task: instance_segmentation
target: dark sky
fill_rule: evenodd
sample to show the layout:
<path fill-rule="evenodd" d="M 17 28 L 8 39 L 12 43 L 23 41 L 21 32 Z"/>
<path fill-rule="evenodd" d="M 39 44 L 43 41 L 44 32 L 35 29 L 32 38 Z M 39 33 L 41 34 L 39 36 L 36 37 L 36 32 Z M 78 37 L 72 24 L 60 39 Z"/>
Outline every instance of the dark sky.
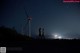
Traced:
<path fill-rule="evenodd" d="M 4 26 L 12 28 L 13 27 L 15 27 L 18 32 L 21 33 L 21 30 L 22 26 L 28 21 L 23 21 L 26 19 L 27 19 L 24 8 L 25 6 L 25 8 L 28 13 L 28 15 L 32 17 L 32 22 L 31 24 L 32 28 L 31 26 L 32 30 L 32 34 L 36 34 L 34 35 L 38 34 L 38 29 L 39 27 L 43 27 L 45 30 L 45 34 L 52 36 L 52 34 L 59 34 L 63 36 L 64 37 L 80 37 L 79 35 L 72 35 L 70 36 L 65 34 L 80 34 L 80 3 L 63 3 L 63 0 L 0 0 L 0 13 L 1 11 L 0 15 L 1 13 L 0 18 L 0 26 L 4 25 Z"/>

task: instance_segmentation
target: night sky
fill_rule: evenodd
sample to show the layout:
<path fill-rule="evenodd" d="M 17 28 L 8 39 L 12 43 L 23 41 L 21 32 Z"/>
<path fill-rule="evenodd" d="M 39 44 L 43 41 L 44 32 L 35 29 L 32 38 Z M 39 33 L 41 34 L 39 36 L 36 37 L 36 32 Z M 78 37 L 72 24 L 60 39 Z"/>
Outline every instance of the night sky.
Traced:
<path fill-rule="evenodd" d="M 63 3 L 63 0 L 0 0 L 0 13 L 1 11 L 0 16 L 0 26 L 4 25 L 5 26 L 10 28 L 15 27 L 18 32 L 21 33 L 22 25 L 23 27 L 25 23 L 26 24 L 27 21 L 24 21 L 27 19 L 24 8 L 24 6 L 26 10 L 28 14 L 28 15 L 32 17 L 31 25 L 32 35 L 36 35 L 38 34 L 38 30 L 40 26 L 41 27 L 45 29 L 45 33 L 46 37 L 48 35 L 50 37 L 52 37 L 53 34 L 58 34 L 64 37 L 64 38 L 67 37 L 71 37 L 73 38 L 80 37 L 80 7 L 80 3 Z M 75 35 L 75 34 L 79 34 L 79 35 Z"/>

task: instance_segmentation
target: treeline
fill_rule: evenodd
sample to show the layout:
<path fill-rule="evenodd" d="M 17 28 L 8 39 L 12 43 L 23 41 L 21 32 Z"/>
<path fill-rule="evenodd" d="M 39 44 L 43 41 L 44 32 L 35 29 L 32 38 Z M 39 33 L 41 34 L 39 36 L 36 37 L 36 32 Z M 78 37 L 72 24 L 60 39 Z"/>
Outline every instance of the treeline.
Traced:
<path fill-rule="evenodd" d="M 28 35 L 23 35 L 18 33 L 15 29 L 13 26 L 13 28 L 9 28 L 2 26 L 0 28 L 0 40 L 5 41 L 22 41 L 31 40 L 33 38 L 26 36 Z"/>

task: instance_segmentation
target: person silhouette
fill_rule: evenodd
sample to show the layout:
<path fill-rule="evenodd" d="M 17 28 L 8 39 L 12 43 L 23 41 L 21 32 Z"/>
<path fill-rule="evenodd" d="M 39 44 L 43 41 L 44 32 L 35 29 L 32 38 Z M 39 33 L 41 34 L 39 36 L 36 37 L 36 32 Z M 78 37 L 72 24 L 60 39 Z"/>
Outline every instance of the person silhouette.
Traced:
<path fill-rule="evenodd" d="M 41 36 L 41 28 L 39 28 L 39 36 Z"/>

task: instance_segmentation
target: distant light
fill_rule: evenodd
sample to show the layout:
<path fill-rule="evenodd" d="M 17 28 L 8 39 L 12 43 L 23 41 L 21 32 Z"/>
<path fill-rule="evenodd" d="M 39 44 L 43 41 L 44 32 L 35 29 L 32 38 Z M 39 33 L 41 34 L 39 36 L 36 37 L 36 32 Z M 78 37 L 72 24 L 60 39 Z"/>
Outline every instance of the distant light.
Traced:
<path fill-rule="evenodd" d="M 58 36 L 59 35 L 54 35 L 54 38 L 57 38 Z"/>
<path fill-rule="evenodd" d="M 54 39 L 62 39 L 62 36 L 56 35 L 54 35 Z"/>
<path fill-rule="evenodd" d="M 57 38 L 61 39 L 63 37 L 60 36 Z"/>

